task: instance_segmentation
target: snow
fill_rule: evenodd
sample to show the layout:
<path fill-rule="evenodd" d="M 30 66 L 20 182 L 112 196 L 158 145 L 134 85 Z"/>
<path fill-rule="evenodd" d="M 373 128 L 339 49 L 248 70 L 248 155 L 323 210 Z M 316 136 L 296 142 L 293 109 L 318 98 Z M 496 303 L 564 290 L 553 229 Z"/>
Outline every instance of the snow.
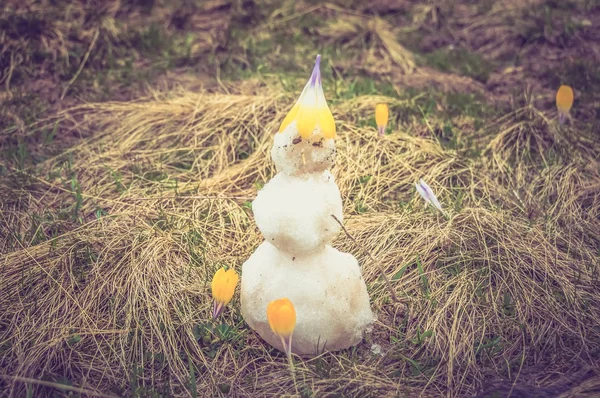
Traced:
<path fill-rule="evenodd" d="M 292 122 L 283 132 L 275 134 L 274 143 L 271 152 L 271 157 L 275 164 L 277 171 L 290 175 L 300 175 L 310 173 L 322 172 L 326 170 L 330 170 L 334 165 L 336 157 L 336 150 L 334 140 L 324 138 L 317 128 L 311 138 L 307 140 L 301 139 L 297 133 L 296 122 Z"/>
<path fill-rule="evenodd" d="M 263 187 L 252 204 L 252 208 L 256 223 L 266 240 L 282 250 L 295 255 L 317 251 L 322 249 L 324 245 L 332 240 L 340 230 L 339 224 L 333 219 L 332 214 L 342 221 L 342 201 L 340 192 L 330 172 L 326 170 L 324 172 L 298 176 L 290 176 L 283 173 L 279 173 Z"/>
<path fill-rule="evenodd" d="M 324 349 L 334 351 L 350 347 L 361 342 L 365 330 L 373 321 L 368 295 L 357 260 L 351 255 L 340 251 L 328 245 L 318 252 L 301 256 L 293 256 L 280 250 L 265 240 L 243 265 L 241 288 L 241 304 L 242 314 L 247 323 L 267 342 L 278 349 L 283 351 L 280 339 L 270 330 L 266 315 L 266 307 L 270 301 L 286 297 L 294 304 L 297 316 L 296 327 L 293 334 L 292 351 L 297 354 L 306 356 L 317 355 Z"/>

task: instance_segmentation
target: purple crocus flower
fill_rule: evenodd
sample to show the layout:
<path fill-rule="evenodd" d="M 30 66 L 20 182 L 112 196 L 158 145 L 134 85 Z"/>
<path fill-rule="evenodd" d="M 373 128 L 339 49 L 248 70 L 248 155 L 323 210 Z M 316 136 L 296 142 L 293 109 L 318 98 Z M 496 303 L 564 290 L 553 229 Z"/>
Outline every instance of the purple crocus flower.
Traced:
<path fill-rule="evenodd" d="M 443 214 L 445 215 L 441 205 L 432 190 L 426 182 L 421 178 L 418 183 L 415 183 L 416 189 L 426 202 L 432 205 L 436 208 Z"/>

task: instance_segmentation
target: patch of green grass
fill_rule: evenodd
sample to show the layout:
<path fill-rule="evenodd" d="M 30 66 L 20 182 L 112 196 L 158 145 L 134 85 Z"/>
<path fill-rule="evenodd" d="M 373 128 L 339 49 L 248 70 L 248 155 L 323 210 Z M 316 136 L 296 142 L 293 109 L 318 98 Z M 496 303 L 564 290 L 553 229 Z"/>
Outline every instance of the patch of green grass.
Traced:
<path fill-rule="evenodd" d="M 579 1 L 562 1 L 550 0 L 541 6 L 526 9 L 520 25 L 521 34 L 529 43 L 538 40 L 543 40 L 564 47 L 569 47 L 577 44 L 577 40 L 574 35 L 579 31 L 592 26 L 592 22 L 586 18 L 586 12 L 590 10 L 590 5 L 585 2 Z"/>
<path fill-rule="evenodd" d="M 421 327 L 417 327 L 415 338 L 409 340 L 413 345 L 419 346 L 423 344 L 426 339 L 433 337 L 434 333 L 432 330 L 421 331 Z"/>
<path fill-rule="evenodd" d="M 58 206 L 39 209 L 33 211 L 29 210 L 29 202 L 26 197 L 18 195 L 10 200 L 5 204 L 18 205 L 21 211 L 27 213 L 28 223 L 28 228 L 23 230 L 15 226 L 11 226 L 12 232 L 8 237 L 8 247 L 12 249 L 34 246 L 49 240 L 56 242 L 57 237 L 73 229 L 73 227 L 82 224 L 84 215 L 80 212 L 84 203 L 84 198 L 80 184 L 75 173 L 70 170 L 69 162 L 66 162 L 56 169 L 48 172 L 48 179 L 56 180 L 57 186 L 71 192 L 70 196 L 65 198 Z M 32 192 L 36 190 L 37 186 L 30 173 L 17 171 L 15 172 L 7 171 L 7 178 L 3 178 L 4 188 L 9 189 L 15 189 Z"/>
<path fill-rule="evenodd" d="M 52 108 L 51 102 L 67 89 L 65 99 L 76 97 L 92 101 L 99 101 L 121 98 L 145 89 L 145 84 L 167 70 L 183 67 L 195 69 L 202 54 L 195 46 L 199 40 L 196 32 L 188 23 L 199 6 L 189 8 L 190 2 L 177 2 L 168 9 L 165 19 L 171 17 L 172 23 L 127 24 L 125 9 L 131 11 L 140 10 L 145 16 L 153 7 L 153 1 L 136 1 L 121 5 L 120 15 L 125 15 L 125 19 L 108 17 L 105 9 L 95 11 L 93 7 L 81 8 L 75 3 L 67 12 L 69 2 L 62 2 L 65 7 L 49 7 L 43 13 L 35 10 L 24 14 L 20 9 L 10 10 L 0 17 L 0 30 L 5 33 L 0 39 L 0 45 L 4 50 L 0 56 L 0 82 L 10 95 L 0 98 L 0 172 L 6 175 L 24 170 L 35 175 L 42 172 L 30 167 L 58 154 L 65 149 L 65 141 L 58 125 L 38 129 L 30 126 Z M 119 192 L 125 190 L 120 176 L 115 175 L 115 183 Z M 97 39 L 91 48 L 92 31 L 102 25 Z M 85 18 L 64 18 L 70 13 L 82 12 Z M 81 206 L 80 197 L 73 211 L 74 217 Z M 191 161 L 173 165 L 185 169 Z M 79 70 L 89 49 L 89 57 Z M 77 191 L 78 184 L 75 180 L 73 191 Z M 55 39 L 64 33 L 61 41 Z"/>
<path fill-rule="evenodd" d="M 31 227 L 23 236 L 21 240 L 29 244 L 30 241 L 32 246 L 43 242 L 49 239 L 53 239 L 59 236 L 69 230 L 72 220 L 72 211 L 67 208 L 55 211 L 47 210 L 40 214 L 35 213 L 31 215 Z"/>
<path fill-rule="evenodd" d="M 493 115 L 496 113 L 492 107 L 486 104 L 482 96 L 471 93 L 454 93 L 450 92 L 445 94 L 442 98 L 442 104 L 450 116 L 467 116 L 475 118 L 480 118 Z"/>
<path fill-rule="evenodd" d="M 335 100 L 345 100 L 365 95 L 381 95 L 394 98 L 398 98 L 398 95 L 392 85 L 386 82 L 379 81 L 373 78 L 360 76 L 352 79 L 346 80 L 343 84 L 335 80 Z"/>
<path fill-rule="evenodd" d="M 430 122 L 441 121 L 444 127 L 437 135 L 447 140 L 452 140 L 454 128 L 450 120 L 456 117 L 465 117 L 472 118 L 476 129 L 483 127 L 487 121 L 497 117 L 502 111 L 502 109 L 490 106 L 482 95 L 475 93 L 443 92 L 431 89 L 424 91 L 420 91 L 410 88 L 403 93 L 403 99 L 407 100 L 406 105 L 390 108 L 390 114 L 397 115 L 397 123 L 409 122 L 411 118 L 416 117 Z"/>
<path fill-rule="evenodd" d="M 219 55 L 223 76 L 231 80 L 245 79 L 258 76 L 265 77 L 271 76 L 279 79 L 286 91 L 295 90 L 298 83 L 295 79 L 308 79 L 317 53 L 322 55 L 321 72 L 324 81 L 335 81 L 341 71 L 334 71 L 333 64 L 347 66 L 346 60 L 351 60 L 356 54 L 356 50 L 343 45 L 325 40 L 318 32 L 319 28 L 325 26 L 327 22 L 324 16 L 318 13 L 299 13 L 289 18 L 280 13 L 275 4 L 266 4 L 253 7 L 254 11 L 235 17 L 230 27 L 228 41 L 228 51 Z M 351 72 L 343 71 L 344 75 L 351 76 Z M 288 12 L 294 15 L 294 8 Z M 279 15 L 273 18 L 272 14 Z"/>
<path fill-rule="evenodd" d="M 418 53 L 422 51 L 422 43 L 425 36 L 423 32 L 419 30 L 408 30 L 398 33 L 396 36 L 396 40 L 405 48 L 413 53 Z"/>
<path fill-rule="evenodd" d="M 18 92 L 15 90 L 13 97 L 4 101 L 0 101 L 0 132 L 3 132 L 7 135 L 1 136 L 0 145 L 0 159 L 3 157 L 2 149 L 13 148 L 19 139 L 16 134 L 25 131 L 27 126 L 36 121 L 43 112 L 45 107 L 39 97 L 33 94 L 25 92 Z M 32 137 L 31 141 L 35 143 L 39 142 L 39 137 Z"/>
<path fill-rule="evenodd" d="M 239 348 L 243 344 L 243 340 L 245 336 L 245 330 L 239 327 L 244 323 L 241 320 L 237 325 L 231 326 L 225 323 L 216 324 L 211 322 L 197 324 L 193 327 L 192 331 L 196 340 L 205 354 L 210 358 L 215 358 L 220 349 L 223 344 L 230 344 Z"/>
<path fill-rule="evenodd" d="M 491 72 L 495 66 L 490 62 L 486 60 L 480 55 L 463 48 L 454 48 L 452 49 L 440 49 L 428 54 L 423 55 L 424 63 L 441 71 L 448 72 L 470 77 L 474 79 L 485 83 L 488 79 Z"/>
<path fill-rule="evenodd" d="M 244 56 L 242 62 L 239 57 L 233 58 L 228 56 L 222 61 L 224 77 L 232 80 L 245 79 L 257 75 L 278 77 L 286 90 L 292 86 L 297 78 L 307 79 L 310 74 L 316 55 L 321 53 L 322 57 L 321 69 L 323 80 L 328 81 L 332 79 L 334 73 L 331 67 L 332 60 L 339 61 L 342 54 L 340 48 L 319 43 L 316 38 L 307 37 L 299 31 L 269 33 L 269 34 L 260 33 L 249 37 L 246 29 L 244 38 L 239 44 L 239 50 Z M 343 58 L 347 58 L 349 54 L 344 54 Z"/>
<path fill-rule="evenodd" d="M 474 348 L 475 352 L 477 356 L 484 356 L 489 359 L 497 355 L 501 350 L 503 345 L 501 336 L 492 336 L 476 342 Z"/>
<path fill-rule="evenodd" d="M 225 76 L 230 79 L 246 78 L 258 73 L 267 75 L 277 73 L 299 73 L 310 67 L 310 61 L 307 60 L 306 66 L 299 61 L 307 57 L 309 52 L 314 52 L 318 45 L 314 39 L 304 33 L 304 29 L 308 30 L 311 25 L 318 25 L 314 16 L 306 14 L 288 23 L 277 23 L 277 19 L 271 23 L 266 23 L 268 9 L 260 9 L 251 15 L 235 19 L 232 23 L 229 34 L 228 51 L 222 60 L 222 66 Z M 256 27 L 253 32 L 249 32 L 248 18 L 253 21 L 252 26 Z"/>
<path fill-rule="evenodd" d="M 369 211 L 369 207 L 367 206 L 363 200 L 356 200 L 355 203 L 355 212 L 358 214 L 364 214 L 368 212 Z"/>

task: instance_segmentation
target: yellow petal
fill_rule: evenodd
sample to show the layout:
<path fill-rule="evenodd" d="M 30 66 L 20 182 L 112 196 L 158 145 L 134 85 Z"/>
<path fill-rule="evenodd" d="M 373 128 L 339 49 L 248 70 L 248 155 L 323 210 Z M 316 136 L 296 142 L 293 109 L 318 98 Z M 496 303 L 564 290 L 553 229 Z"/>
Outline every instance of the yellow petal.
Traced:
<path fill-rule="evenodd" d="M 220 268 L 220 269 L 216 271 L 213 277 L 211 286 L 212 288 L 213 296 L 215 292 L 220 286 L 221 281 L 225 273 L 225 269 L 224 268 Z"/>
<path fill-rule="evenodd" d="M 301 104 L 297 113 L 296 119 L 298 132 L 300 136 L 304 139 L 309 139 L 311 136 L 316 126 L 318 118 L 317 112 L 314 106 L 307 105 Z"/>
<path fill-rule="evenodd" d="M 378 127 L 386 126 L 388 122 L 389 114 L 388 106 L 385 104 L 377 104 L 376 106 L 375 113 L 375 117 L 376 123 Z"/>
<path fill-rule="evenodd" d="M 286 116 L 280 126 L 278 132 L 280 133 L 284 131 L 296 118 L 296 116 L 298 112 L 299 107 L 299 103 L 296 103 L 292 108 L 288 114 Z"/>
<path fill-rule="evenodd" d="M 573 91 L 571 87 L 566 85 L 559 86 L 556 96 L 556 103 L 557 107 L 561 112 L 566 113 L 569 111 L 572 106 L 574 97 Z"/>
<path fill-rule="evenodd" d="M 296 322 L 296 314 L 295 309 L 291 301 L 285 297 L 281 299 L 275 300 L 269 303 L 267 307 L 267 318 L 271 329 L 276 335 L 284 338 L 290 336 L 293 332 Z"/>
<path fill-rule="evenodd" d="M 297 102 L 286 116 L 280 126 L 279 132 L 284 131 L 291 123 L 295 121 L 299 135 L 304 139 L 309 139 L 312 135 L 315 129 L 319 128 L 322 134 L 327 138 L 335 138 L 336 134 L 335 121 L 326 101 L 322 88 L 320 70 L 320 55 L 318 55 L 311 76 L 305 86 Z"/>
<path fill-rule="evenodd" d="M 322 133 L 325 138 L 336 138 L 336 132 L 335 121 L 326 101 L 323 90 L 321 85 L 319 84 L 316 88 L 317 105 L 318 119 L 317 123 Z"/>
<path fill-rule="evenodd" d="M 318 123 L 321 129 L 322 133 L 325 138 L 336 138 L 336 130 L 335 121 L 331 112 L 327 106 L 321 108 L 319 112 L 320 113 L 319 117 L 319 121 Z"/>
<path fill-rule="evenodd" d="M 233 297 L 237 283 L 238 283 L 239 277 L 233 268 L 229 268 L 226 272 L 223 267 L 216 272 L 214 276 L 211 284 L 213 297 L 216 301 L 225 305 L 229 303 Z"/>

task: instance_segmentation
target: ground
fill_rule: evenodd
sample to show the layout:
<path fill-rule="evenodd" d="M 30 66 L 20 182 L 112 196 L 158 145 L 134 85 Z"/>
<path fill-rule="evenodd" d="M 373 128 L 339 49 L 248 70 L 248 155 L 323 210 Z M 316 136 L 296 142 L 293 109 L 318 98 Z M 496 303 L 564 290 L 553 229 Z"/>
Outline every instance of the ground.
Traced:
<path fill-rule="evenodd" d="M 600 268 L 600 100 L 600 6 L 593 0 L 462 1 L 256 1 L 128 0 L 103 2 L 7 0 L 0 17 L 0 396 L 361 396 L 506 396 L 591 397 L 600 395 L 600 294 L 598 275 Z M 238 291 L 220 319 L 211 322 L 210 279 L 222 265 L 238 269 L 263 239 L 252 220 L 251 201 L 275 171 L 269 156 L 273 135 L 305 84 L 317 54 L 322 54 L 323 85 L 337 125 L 338 162 L 333 170 L 343 196 L 346 234 L 339 234 L 333 245 L 358 257 L 378 320 L 359 347 L 308 359 L 297 359 L 294 379 L 283 355 L 265 344 L 241 319 Z M 554 95 L 561 84 L 572 85 L 576 96 L 568 124 L 558 125 Z M 424 206 L 413 185 L 422 177 L 429 183 L 448 213 L 447 218 Z M 378 139 L 373 110 L 380 101 L 390 105 L 390 121 L 385 138 Z M 387 276 L 397 300 L 388 291 L 382 272 Z"/>

